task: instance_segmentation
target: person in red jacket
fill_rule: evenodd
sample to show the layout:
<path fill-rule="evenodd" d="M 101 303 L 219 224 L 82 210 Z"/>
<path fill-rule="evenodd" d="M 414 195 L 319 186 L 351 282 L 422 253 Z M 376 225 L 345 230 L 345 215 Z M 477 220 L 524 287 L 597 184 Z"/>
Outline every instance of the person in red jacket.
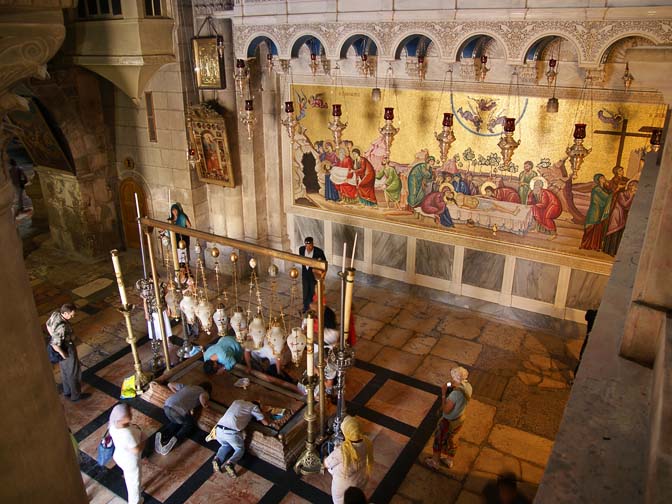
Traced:
<path fill-rule="evenodd" d="M 545 180 L 540 177 L 533 179 L 533 189 L 528 195 L 527 205 L 532 208 L 533 216 L 536 223 L 536 231 L 551 235 L 550 239 L 555 239 L 557 236 L 557 229 L 554 220 L 562 214 L 562 209 L 560 201 L 554 193 L 544 187 Z"/>
<path fill-rule="evenodd" d="M 521 203 L 520 196 L 516 190 L 505 186 L 495 188 L 491 186 L 486 186 L 484 189 L 484 196 L 495 199 L 499 201 L 507 202 L 512 203 Z"/>
<path fill-rule="evenodd" d="M 357 191 L 360 203 L 366 206 L 377 206 L 377 201 L 374 187 L 376 176 L 375 170 L 369 160 L 361 156 L 361 151 L 356 148 L 352 150 L 352 155 L 354 162 L 354 171 L 359 180 L 357 187 Z"/>

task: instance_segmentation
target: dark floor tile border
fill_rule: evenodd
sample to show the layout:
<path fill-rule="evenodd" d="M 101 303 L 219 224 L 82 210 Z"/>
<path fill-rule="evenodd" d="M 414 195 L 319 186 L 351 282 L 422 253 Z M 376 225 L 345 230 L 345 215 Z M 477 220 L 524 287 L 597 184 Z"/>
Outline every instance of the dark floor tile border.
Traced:
<path fill-rule="evenodd" d="M 414 435 L 416 429 L 415 427 L 383 414 L 359 404 L 348 403 L 347 408 L 348 415 L 359 416 L 367 420 L 400 434 L 410 438 Z"/>
<path fill-rule="evenodd" d="M 213 472 L 212 464 L 210 459 L 208 459 L 179 487 L 164 501 L 164 504 L 180 504 L 186 501 L 191 496 L 196 493 L 205 482 L 212 476 Z"/>
<path fill-rule="evenodd" d="M 416 378 L 410 377 L 389 369 L 381 367 L 372 363 L 359 360 L 356 360 L 355 366 L 363 370 L 371 372 L 388 378 L 432 394 L 438 394 L 440 391 L 440 387 L 423 381 Z"/>
<path fill-rule="evenodd" d="M 356 396 L 349 402 L 354 404 L 365 405 L 380 389 L 385 383 L 388 379 L 388 377 L 381 374 L 375 374 Z"/>
<path fill-rule="evenodd" d="M 75 433 L 73 434 L 75 438 L 78 443 L 84 440 L 109 421 L 110 414 L 115 405 L 113 405 L 87 424 L 81 428 Z"/>
<path fill-rule="evenodd" d="M 278 485 L 273 485 L 261 498 L 258 502 L 258 504 L 273 504 L 280 503 L 289 493 L 289 488 L 284 488 Z"/>
<path fill-rule="evenodd" d="M 114 363 L 115 361 L 131 352 L 131 347 L 128 345 L 85 370 L 82 374 L 83 379 L 85 379 L 89 376 L 97 372 L 106 367 L 110 364 Z M 146 344 L 149 340 L 148 336 L 145 336 L 136 341 L 136 345 L 138 348 Z"/>

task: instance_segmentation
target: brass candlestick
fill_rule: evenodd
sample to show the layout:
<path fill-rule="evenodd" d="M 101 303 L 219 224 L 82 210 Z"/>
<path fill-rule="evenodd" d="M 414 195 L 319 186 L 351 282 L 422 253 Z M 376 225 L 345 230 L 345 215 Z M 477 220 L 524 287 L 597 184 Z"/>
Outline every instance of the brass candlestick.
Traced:
<path fill-rule="evenodd" d="M 133 332 L 130 316 L 134 306 L 128 303 L 127 297 L 119 260 L 119 251 L 115 249 L 110 251 L 112 259 L 115 275 L 119 289 L 121 302 L 122 306 L 119 310 L 124 317 L 127 331 L 127 336 L 126 341 L 131 347 L 133 357 L 135 374 L 135 381 L 136 393 L 141 394 L 149 384 L 151 377 L 142 371 L 142 365 L 139 358 L 137 350 L 137 340 Z"/>
<path fill-rule="evenodd" d="M 164 305 L 161 294 L 153 251 L 150 232 L 146 232 L 146 236 L 153 283 L 159 325 L 159 329 L 161 334 L 161 339 L 165 360 L 166 371 L 171 369 L 170 358 L 163 316 L 163 311 Z"/>

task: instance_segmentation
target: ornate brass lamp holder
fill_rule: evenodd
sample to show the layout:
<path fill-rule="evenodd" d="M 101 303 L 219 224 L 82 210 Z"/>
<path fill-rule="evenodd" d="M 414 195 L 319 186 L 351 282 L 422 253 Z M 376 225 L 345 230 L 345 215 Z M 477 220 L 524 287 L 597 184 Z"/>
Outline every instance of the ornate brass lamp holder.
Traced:
<path fill-rule="evenodd" d="M 141 393 L 146 389 L 152 377 L 142 372 L 142 365 L 138 355 L 136 342 L 138 342 L 133 332 L 132 326 L 130 318 L 134 305 L 128 303 L 127 297 L 119 260 L 119 251 L 115 249 L 110 251 L 112 259 L 115 275 L 120 293 L 121 305 L 120 312 L 124 316 L 127 332 L 126 342 L 131 346 L 134 364 L 136 393 Z"/>

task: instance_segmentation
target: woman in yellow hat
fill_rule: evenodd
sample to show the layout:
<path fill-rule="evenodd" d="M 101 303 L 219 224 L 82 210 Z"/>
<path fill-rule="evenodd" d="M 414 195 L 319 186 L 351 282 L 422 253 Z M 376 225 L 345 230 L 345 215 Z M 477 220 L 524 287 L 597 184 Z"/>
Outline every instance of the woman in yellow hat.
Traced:
<path fill-rule="evenodd" d="M 361 431 L 359 423 L 354 417 L 346 416 L 341 425 L 341 430 L 345 438 L 344 442 L 331 453 L 324 461 L 324 465 L 332 476 L 331 494 L 334 504 L 343 504 L 345 491 L 350 487 L 364 488 L 367 482 L 373 466 L 373 454 L 372 443 Z"/>

